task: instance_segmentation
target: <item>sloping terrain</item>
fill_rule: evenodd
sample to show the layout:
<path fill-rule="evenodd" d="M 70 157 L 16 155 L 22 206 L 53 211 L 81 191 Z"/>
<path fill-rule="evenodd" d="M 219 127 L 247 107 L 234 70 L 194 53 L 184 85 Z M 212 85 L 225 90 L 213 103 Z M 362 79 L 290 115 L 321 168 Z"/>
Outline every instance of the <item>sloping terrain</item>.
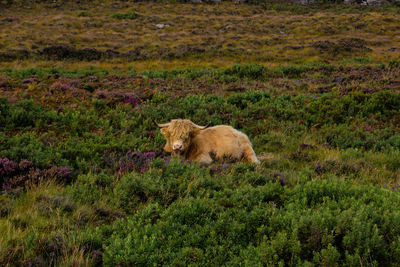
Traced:
<path fill-rule="evenodd" d="M 217 5 L 168 4 L 116 2 L 96 5 L 84 3 L 68 3 L 61 5 L 36 5 L 11 8 L 5 12 L 1 21 L 0 39 L 1 37 L 0 57 L 3 61 L 24 60 L 24 66 L 52 66 L 48 59 L 88 60 L 95 61 L 102 58 L 109 64 L 104 63 L 110 70 L 117 66 L 138 69 L 211 66 L 229 66 L 235 63 L 260 63 L 270 66 L 285 64 L 300 64 L 314 62 L 337 63 L 380 63 L 389 61 L 400 54 L 400 23 L 398 7 L 373 7 L 331 6 L 323 8 L 296 6 L 269 5 L 265 7 L 225 3 Z M 79 68 L 78 64 L 70 63 L 71 68 Z M 2 63 L 14 68 L 19 65 Z"/>

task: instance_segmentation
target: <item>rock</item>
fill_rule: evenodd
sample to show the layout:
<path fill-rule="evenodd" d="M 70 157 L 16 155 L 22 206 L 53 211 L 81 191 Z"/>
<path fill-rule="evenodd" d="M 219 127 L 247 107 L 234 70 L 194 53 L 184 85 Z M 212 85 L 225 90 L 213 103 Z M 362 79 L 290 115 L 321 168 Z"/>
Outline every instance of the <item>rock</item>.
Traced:
<path fill-rule="evenodd" d="M 171 25 L 166 24 L 156 24 L 156 26 L 158 29 L 162 29 Z"/>
<path fill-rule="evenodd" d="M 191 4 L 192 3 L 202 4 L 204 2 L 201 0 L 191 0 Z"/>
<path fill-rule="evenodd" d="M 233 29 L 233 26 L 229 25 L 228 25 L 224 27 L 220 30 L 227 31 Z"/>
<path fill-rule="evenodd" d="M 315 3 L 315 0 L 293 0 L 293 3 L 295 3 L 303 5 L 311 4 Z"/>
<path fill-rule="evenodd" d="M 385 4 L 388 4 L 388 2 L 384 0 L 366 0 L 367 5 L 373 6 L 377 6 Z"/>
<path fill-rule="evenodd" d="M 372 6 L 378 6 L 386 4 L 388 4 L 391 2 L 395 2 L 399 3 L 400 1 L 400 0 L 394 0 L 390 1 L 386 0 L 343 0 L 343 2 L 344 4 L 353 5 Z M 292 0 L 293 3 L 296 3 L 304 5 L 316 3 L 316 0 Z"/>

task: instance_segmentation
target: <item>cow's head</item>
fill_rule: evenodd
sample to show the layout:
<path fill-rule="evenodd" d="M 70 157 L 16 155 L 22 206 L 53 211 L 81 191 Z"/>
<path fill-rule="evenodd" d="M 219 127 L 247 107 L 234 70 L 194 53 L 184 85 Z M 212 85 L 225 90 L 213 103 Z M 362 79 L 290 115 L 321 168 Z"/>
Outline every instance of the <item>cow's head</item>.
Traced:
<path fill-rule="evenodd" d="M 174 156 L 180 156 L 186 152 L 189 147 L 191 143 L 191 139 L 199 133 L 199 132 L 204 129 L 208 126 L 200 126 L 195 124 L 189 120 L 175 119 L 177 120 L 171 120 L 169 123 L 161 124 L 156 123 L 159 128 L 160 128 L 161 132 L 165 137 L 167 141 L 164 149 L 166 152 L 170 152 Z"/>

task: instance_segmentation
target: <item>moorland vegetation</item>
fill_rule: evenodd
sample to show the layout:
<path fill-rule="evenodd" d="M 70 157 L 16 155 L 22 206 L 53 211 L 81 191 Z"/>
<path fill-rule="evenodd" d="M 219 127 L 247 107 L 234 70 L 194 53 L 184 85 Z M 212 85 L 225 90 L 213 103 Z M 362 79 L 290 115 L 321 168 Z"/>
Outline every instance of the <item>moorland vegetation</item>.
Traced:
<path fill-rule="evenodd" d="M 215 5 L 115 2 L 82 2 L 42 3 L 7 6 L 0 20 L 0 99 L 0 266 L 119 266 L 152 265 L 163 266 L 310 266 L 397 266 L 400 261 L 400 60 L 400 8 L 395 5 L 369 7 L 329 4 L 308 6 L 280 4 L 260 5 L 237 5 L 225 2 Z M 162 151 L 165 140 L 152 120 L 163 122 L 176 118 L 187 118 L 200 125 L 230 125 L 248 135 L 261 162 L 260 166 L 246 163 L 201 165 L 172 158 Z"/>

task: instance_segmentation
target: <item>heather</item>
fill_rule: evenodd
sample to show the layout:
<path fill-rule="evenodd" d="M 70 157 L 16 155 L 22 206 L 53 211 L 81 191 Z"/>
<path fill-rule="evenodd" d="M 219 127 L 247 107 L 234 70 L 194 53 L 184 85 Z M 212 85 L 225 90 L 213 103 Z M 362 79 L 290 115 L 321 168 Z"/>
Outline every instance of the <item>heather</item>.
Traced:
<path fill-rule="evenodd" d="M 325 4 L 307 6 L 265 2 L 248 4 L 207 4 L 140 2 L 76 2 L 21 4 L 15 0 L 7 9 L 7 17 L 0 20 L 0 38 L 5 41 L 0 45 L 0 266 L 7 266 L 381 266 L 397 266 L 400 261 L 400 214 L 397 207 L 400 203 L 400 62 L 397 35 L 398 7 L 391 5 L 377 7 Z M 200 125 L 230 125 L 248 135 L 262 164 L 218 162 L 209 166 L 174 158 L 163 151 L 165 140 L 154 122 L 163 123 L 176 118 L 187 118 Z M 94 34 L 95 29 L 104 31 L 105 38 Z"/>

